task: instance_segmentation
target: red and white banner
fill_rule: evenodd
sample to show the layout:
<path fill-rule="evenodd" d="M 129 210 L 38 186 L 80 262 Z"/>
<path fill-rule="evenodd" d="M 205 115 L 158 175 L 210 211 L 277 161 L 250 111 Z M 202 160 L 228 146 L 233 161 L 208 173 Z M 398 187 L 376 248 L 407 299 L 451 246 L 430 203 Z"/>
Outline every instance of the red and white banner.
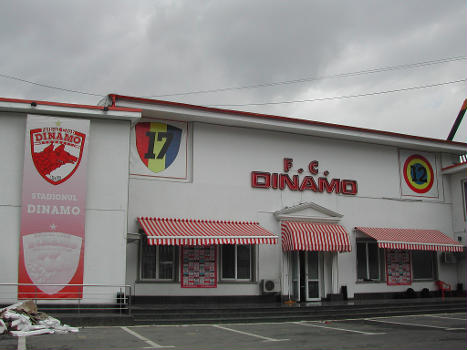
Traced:
<path fill-rule="evenodd" d="M 22 195 L 21 224 L 18 279 L 18 299 L 33 298 L 82 298 L 84 255 L 86 187 L 87 171 L 87 148 L 89 141 L 89 120 L 28 115 L 26 129 Z"/>

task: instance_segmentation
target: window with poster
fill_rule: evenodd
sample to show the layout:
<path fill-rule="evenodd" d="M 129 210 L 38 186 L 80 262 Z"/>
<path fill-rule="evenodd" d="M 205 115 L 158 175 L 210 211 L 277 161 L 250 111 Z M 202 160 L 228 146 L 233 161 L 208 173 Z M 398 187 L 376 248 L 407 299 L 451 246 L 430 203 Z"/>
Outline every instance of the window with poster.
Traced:
<path fill-rule="evenodd" d="M 153 245 L 149 245 L 146 238 L 141 239 L 140 254 L 140 280 L 145 281 L 163 281 L 168 282 L 177 280 L 177 274 L 178 248 L 177 246 Z"/>
<path fill-rule="evenodd" d="M 221 245 L 219 249 L 220 253 L 220 279 L 223 281 L 255 281 L 255 245 Z"/>

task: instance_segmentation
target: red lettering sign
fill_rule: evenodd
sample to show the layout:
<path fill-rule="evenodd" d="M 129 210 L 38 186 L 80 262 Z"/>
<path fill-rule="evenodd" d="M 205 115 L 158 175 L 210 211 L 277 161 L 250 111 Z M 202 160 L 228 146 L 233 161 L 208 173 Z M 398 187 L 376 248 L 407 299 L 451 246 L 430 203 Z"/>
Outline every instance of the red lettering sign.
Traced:
<path fill-rule="evenodd" d="M 311 191 L 319 193 L 323 192 L 350 195 L 356 195 L 358 191 L 357 181 L 348 179 L 341 180 L 337 178 L 328 179 L 329 171 L 325 170 L 322 174 L 324 174 L 316 180 L 313 176 L 308 175 L 302 178 L 297 174 L 302 174 L 304 168 L 299 168 L 296 175 L 292 175 L 280 173 L 272 173 L 260 171 L 251 171 L 251 185 L 253 188 L 272 189 L 278 189 L 283 190 L 287 188 L 292 191 Z M 315 175 L 319 175 L 319 162 L 313 159 L 308 165 L 309 174 Z M 293 158 L 283 158 L 283 166 L 284 172 L 289 172 L 293 167 Z"/>

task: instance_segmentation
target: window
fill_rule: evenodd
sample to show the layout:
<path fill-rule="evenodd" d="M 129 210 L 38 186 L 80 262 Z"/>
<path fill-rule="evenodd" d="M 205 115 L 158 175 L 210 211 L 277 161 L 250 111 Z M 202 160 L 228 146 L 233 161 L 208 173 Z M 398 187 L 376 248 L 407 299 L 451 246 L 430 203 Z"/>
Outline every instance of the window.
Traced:
<path fill-rule="evenodd" d="M 142 280 L 150 280 L 171 281 L 175 281 L 176 261 L 177 250 L 175 246 L 158 246 L 154 245 L 152 246 L 148 244 L 147 239 L 143 238 L 141 241 L 141 261 L 140 276 Z"/>
<path fill-rule="evenodd" d="M 254 250 L 252 245 L 221 245 L 221 279 L 228 280 L 253 280 L 253 270 L 254 262 L 253 264 Z"/>
<path fill-rule="evenodd" d="M 411 252 L 412 265 L 413 277 L 414 280 L 431 280 L 435 279 L 436 263 L 436 256 L 437 256 L 436 252 L 416 250 Z"/>
<path fill-rule="evenodd" d="M 357 242 L 357 279 L 367 281 L 377 281 L 381 280 L 381 259 L 384 257 L 380 254 L 380 250 L 377 246 L 376 242 L 363 241 Z"/>

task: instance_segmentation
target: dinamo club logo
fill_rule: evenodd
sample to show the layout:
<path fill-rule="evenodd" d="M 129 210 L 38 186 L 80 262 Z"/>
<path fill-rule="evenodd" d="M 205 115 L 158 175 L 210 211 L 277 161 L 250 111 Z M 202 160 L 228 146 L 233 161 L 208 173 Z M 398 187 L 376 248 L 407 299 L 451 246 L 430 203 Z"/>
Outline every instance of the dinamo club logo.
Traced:
<path fill-rule="evenodd" d="M 31 155 L 35 166 L 40 175 L 47 181 L 53 185 L 57 185 L 66 181 L 72 176 L 79 166 L 82 156 L 84 148 L 86 135 L 75 130 L 58 127 L 46 127 L 30 130 Z"/>
<path fill-rule="evenodd" d="M 420 155 L 412 155 L 405 160 L 403 171 L 404 179 L 411 190 L 417 193 L 422 194 L 430 191 L 433 185 L 435 176 L 433 169 L 429 161 L 424 157 Z"/>
<path fill-rule="evenodd" d="M 173 126 L 168 124 L 157 122 L 144 122 L 142 123 L 138 123 L 135 127 L 137 151 L 141 160 L 148 169 L 155 173 L 161 172 L 169 167 L 175 160 L 178 154 L 180 146 L 182 133 L 182 129 Z"/>

